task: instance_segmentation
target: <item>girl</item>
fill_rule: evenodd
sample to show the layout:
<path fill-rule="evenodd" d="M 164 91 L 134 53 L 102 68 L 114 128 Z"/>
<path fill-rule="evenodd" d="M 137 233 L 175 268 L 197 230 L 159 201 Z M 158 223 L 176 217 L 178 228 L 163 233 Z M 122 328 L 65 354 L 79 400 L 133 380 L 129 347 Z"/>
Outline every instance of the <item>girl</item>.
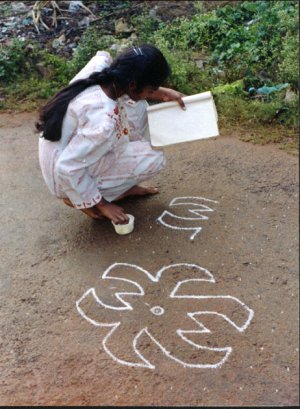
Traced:
<path fill-rule="evenodd" d="M 56 94 L 41 110 L 37 130 L 42 132 L 39 142 L 39 160 L 44 179 L 51 193 L 63 200 L 65 204 L 80 210 L 93 218 L 98 219 L 104 216 L 116 223 L 125 223 L 129 220 L 123 208 L 113 203 L 127 196 L 153 194 L 159 191 L 154 187 L 142 187 L 137 184 L 150 178 L 162 169 L 165 163 L 163 152 L 151 148 L 147 126 L 146 99 L 165 101 L 175 100 L 185 109 L 181 93 L 161 86 L 170 73 L 168 64 L 161 52 L 152 45 L 144 45 L 137 48 L 133 47 L 113 60 L 108 52 L 98 52 L 89 62 L 73 79 L 68 86 Z"/>

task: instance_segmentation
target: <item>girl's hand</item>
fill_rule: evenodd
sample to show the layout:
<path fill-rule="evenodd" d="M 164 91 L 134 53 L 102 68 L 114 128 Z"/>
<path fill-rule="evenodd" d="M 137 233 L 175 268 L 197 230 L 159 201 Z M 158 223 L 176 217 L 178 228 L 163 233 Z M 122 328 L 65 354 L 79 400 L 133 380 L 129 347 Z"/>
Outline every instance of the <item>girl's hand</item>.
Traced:
<path fill-rule="evenodd" d="M 113 203 L 107 202 L 103 197 L 100 202 L 96 205 L 95 206 L 100 212 L 101 214 L 111 220 L 116 224 L 123 224 L 128 223 L 129 219 L 125 212 L 124 213 L 124 209 L 117 205 Z"/>
<path fill-rule="evenodd" d="M 187 108 L 186 107 L 182 99 L 185 95 L 184 94 L 177 91 L 169 88 L 159 87 L 158 90 L 154 91 L 152 95 L 152 98 L 160 100 L 165 102 L 172 101 L 177 101 L 181 108 L 185 110 Z"/>

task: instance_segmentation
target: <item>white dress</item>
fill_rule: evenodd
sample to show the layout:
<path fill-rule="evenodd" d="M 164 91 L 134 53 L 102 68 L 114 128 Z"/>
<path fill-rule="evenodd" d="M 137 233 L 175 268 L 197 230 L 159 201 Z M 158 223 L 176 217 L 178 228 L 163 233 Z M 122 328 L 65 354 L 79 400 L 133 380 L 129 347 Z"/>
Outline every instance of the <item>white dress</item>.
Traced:
<path fill-rule="evenodd" d="M 165 166 L 165 158 L 163 152 L 158 150 L 153 150 L 149 141 L 149 136 L 146 110 L 147 106 L 147 101 L 134 102 L 126 95 L 121 97 L 116 101 L 109 98 L 99 86 L 95 84 L 79 94 L 70 102 L 63 121 L 61 140 L 54 142 L 49 141 L 40 136 L 39 141 L 39 161 L 44 179 L 51 193 L 60 198 L 69 198 L 75 208 L 81 209 L 92 207 L 100 201 L 102 196 L 109 202 L 115 199 L 133 186 L 152 177 Z M 111 64 L 112 60 L 108 52 L 98 52 L 89 62 L 71 81 L 88 77 L 93 71 L 100 71 Z"/>

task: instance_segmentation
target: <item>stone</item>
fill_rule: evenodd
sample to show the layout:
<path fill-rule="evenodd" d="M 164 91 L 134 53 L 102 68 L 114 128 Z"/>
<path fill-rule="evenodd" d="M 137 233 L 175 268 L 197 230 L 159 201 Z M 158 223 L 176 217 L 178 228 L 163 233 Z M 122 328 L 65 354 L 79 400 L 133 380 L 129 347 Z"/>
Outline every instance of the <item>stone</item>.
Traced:
<path fill-rule="evenodd" d="M 124 18 L 121 18 L 115 21 L 115 33 L 117 34 L 126 33 L 130 33 L 135 31 L 134 27 L 133 26 L 129 26 L 127 22 L 126 22 Z"/>
<path fill-rule="evenodd" d="M 86 16 L 82 18 L 83 19 L 79 21 L 78 24 L 79 27 L 89 27 L 90 23 L 90 18 L 87 16 Z"/>
<path fill-rule="evenodd" d="M 18 24 L 17 23 L 16 21 L 7 21 L 9 22 L 4 22 L 3 25 L 7 27 L 14 27 Z"/>
<path fill-rule="evenodd" d="M 22 25 L 26 26 L 30 26 L 32 23 L 32 19 L 27 18 L 22 20 Z"/>
<path fill-rule="evenodd" d="M 297 94 L 289 89 L 287 89 L 285 96 L 284 101 L 288 103 L 291 102 L 297 98 Z"/>
<path fill-rule="evenodd" d="M 193 52 L 192 57 L 196 65 L 199 69 L 203 69 L 205 64 L 207 61 L 207 59 L 205 55 L 201 53 L 197 52 L 199 53 L 194 53 Z"/>
<path fill-rule="evenodd" d="M 204 66 L 204 60 L 198 59 L 199 60 L 195 60 L 195 63 L 198 68 L 202 69 Z"/>
<path fill-rule="evenodd" d="M 131 34 L 129 38 L 129 40 L 133 42 L 137 42 L 138 41 L 138 37 L 136 33 L 135 32 Z"/>
<path fill-rule="evenodd" d="M 51 68 L 48 67 L 42 62 L 36 64 L 37 71 L 40 73 L 43 78 L 49 78 L 51 77 L 53 73 L 51 69 Z"/>
<path fill-rule="evenodd" d="M 149 17 L 155 20 L 159 20 L 159 16 L 158 18 L 157 13 L 158 6 L 156 6 L 158 5 L 154 6 L 154 8 L 149 11 Z"/>
<path fill-rule="evenodd" d="M 63 45 L 64 45 L 65 41 L 65 35 L 63 34 L 58 38 L 54 39 L 52 42 L 52 47 L 56 49 L 57 48 L 58 48 Z"/>
<path fill-rule="evenodd" d="M 35 47 L 34 46 L 34 45 L 30 43 L 26 45 L 26 50 L 33 51 Z"/>
<path fill-rule="evenodd" d="M 75 13 L 79 11 L 82 6 L 82 1 L 70 1 L 69 4 L 68 11 L 72 13 Z"/>
<path fill-rule="evenodd" d="M 123 39 L 119 41 L 117 41 L 111 45 L 110 50 L 115 51 L 117 54 L 122 52 L 124 51 L 132 45 L 131 41 L 128 39 Z"/>
<path fill-rule="evenodd" d="M 65 34 L 63 34 L 59 37 L 59 41 L 62 43 L 64 43 L 66 39 Z"/>
<path fill-rule="evenodd" d="M 26 6 L 24 3 L 20 2 L 13 1 L 12 3 L 11 1 L 12 10 L 15 12 L 23 12 L 27 11 L 30 7 Z"/>

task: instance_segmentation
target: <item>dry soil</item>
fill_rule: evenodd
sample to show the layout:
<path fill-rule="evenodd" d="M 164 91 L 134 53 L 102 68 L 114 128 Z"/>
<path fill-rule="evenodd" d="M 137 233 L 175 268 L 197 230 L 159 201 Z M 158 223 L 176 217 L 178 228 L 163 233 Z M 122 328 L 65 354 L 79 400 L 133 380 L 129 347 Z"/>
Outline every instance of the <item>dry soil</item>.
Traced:
<path fill-rule="evenodd" d="M 34 115 L 25 113 L 0 115 L 1 161 L 1 308 L 0 401 L 2 405 L 88 405 L 285 406 L 299 404 L 298 368 L 298 158 L 290 156 L 273 146 L 255 146 L 225 135 L 212 139 L 166 148 L 168 166 L 154 181 L 160 187 L 160 194 L 153 197 L 123 200 L 122 206 L 136 218 L 135 231 L 127 236 L 117 236 L 109 220 L 95 221 L 51 196 L 44 184 L 38 164 L 37 135 L 33 133 Z M 198 217 L 188 211 L 197 207 L 190 205 L 169 207 L 173 197 L 197 196 L 219 202 L 199 201 L 215 211 L 200 213 L 207 216 L 207 220 L 164 219 L 174 226 L 203 228 L 192 242 L 189 238 L 192 232 L 188 230 L 175 230 L 161 225 L 155 220 L 166 210 L 183 217 Z M 145 291 L 143 296 L 123 296 L 133 310 L 105 308 L 90 298 L 82 301 L 81 308 L 93 322 L 86 321 L 77 311 L 76 302 L 88 289 L 93 288 L 100 301 L 116 308 L 125 306 L 113 296 L 116 291 L 132 291 L 133 285 L 126 281 L 102 279 L 102 275 L 113 263 L 127 263 L 132 266 L 116 266 L 110 274 L 135 281 Z M 195 270 L 185 264 L 164 271 L 157 283 L 135 265 L 154 275 L 164 267 L 179 263 L 194 264 L 208 270 Z M 215 282 L 199 281 L 185 283 L 177 293 L 186 298 L 171 298 L 171 292 L 181 280 L 214 277 Z M 96 326 L 91 323 L 121 323 L 116 331 L 102 344 L 112 327 Z M 164 349 L 144 333 L 133 346 L 135 336 L 145 327 Z M 178 336 L 178 329 L 190 331 L 188 343 Z M 198 325 L 187 313 L 198 311 L 211 313 L 198 315 Z M 215 348 L 231 348 L 231 354 L 218 366 L 225 353 Z M 156 315 L 150 310 L 155 306 L 163 307 L 164 314 Z M 138 366 L 148 361 L 152 368 Z M 250 310 L 255 313 L 247 324 Z M 228 297 L 201 298 L 215 295 Z"/>

